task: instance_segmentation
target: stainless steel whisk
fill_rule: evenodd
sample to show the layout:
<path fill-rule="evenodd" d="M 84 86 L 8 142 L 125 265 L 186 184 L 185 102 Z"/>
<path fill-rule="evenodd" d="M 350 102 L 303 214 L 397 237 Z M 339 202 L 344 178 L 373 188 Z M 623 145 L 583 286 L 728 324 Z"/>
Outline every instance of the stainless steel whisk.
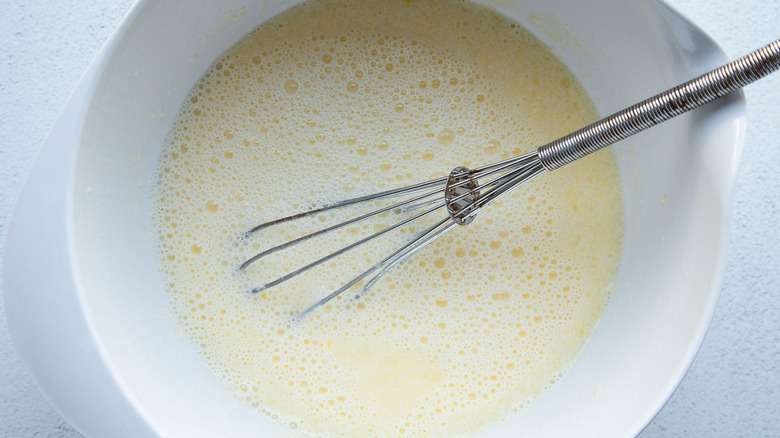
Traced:
<path fill-rule="evenodd" d="M 358 296 L 369 289 L 387 272 L 457 225 L 468 225 L 482 209 L 520 185 L 547 171 L 551 171 L 660 123 L 731 93 L 773 72 L 780 68 L 780 39 L 775 41 L 736 60 L 598 121 L 526 154 L 474 169 L 459 167 L 452 170 L 448 176 L 400 188 L 349 199 L 261 224 L 244 233 L 244 238 L 264 229 L 316 214 L 365 202 L 389 198 L 407 198 L 263 251 L 253 256 L 239 266 L 240 271 L 264 257 L 305 241 L 391 211 L 402 212 L 421 210 L 391 226 L 361 239 L 268 283 L 250 290 L 256 293 L 275 286 L 380 236 L 398 229 L 442 209 L 448 213 L 444 218 L 419 234 L 385 258 L 303 311 L 298 316 L 311 312 L 367 278 Z"/>

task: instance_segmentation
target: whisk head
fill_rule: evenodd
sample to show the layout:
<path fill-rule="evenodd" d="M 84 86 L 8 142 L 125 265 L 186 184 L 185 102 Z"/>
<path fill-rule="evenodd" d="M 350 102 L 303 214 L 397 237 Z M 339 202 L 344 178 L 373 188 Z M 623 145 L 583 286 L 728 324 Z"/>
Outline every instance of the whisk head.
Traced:
<path fill-rule="evenodd" d="M 411 225 L 422 218 L 443 210 L 447 214 L 432 226 L 419 233 L 392 253 L 297 315 L 302 316 L 320 307 L 359 283 L 364 282 L 362 288 L 355 296 L 360 296 L 371 287 L 392 268 L 410 257 L 457 225 L 465 226 L 472 222 L 481 210 L 513 189 L 546 171 L 536 150 L 529 153 L 475 169 L 456 167 L 448 176 L 404 187 L 348 199 L 311 210 L 284 217 L 260 224 L 244 233 L 242 238 L 250 238 L 258 232 L 296 220 L 334 210 L 382 199 L 394 199 L 389 204 L 368 213 L 362 214 L 257 253 L 241 264 L 238 269 L 242 271 L 269 255 L 357 223 L 391 212 L 412 214 L 390 226 L 353 242 L 276 279 L 252 289 L 252 294 L 264 291 L 301 274 L 381 236 Z"/>

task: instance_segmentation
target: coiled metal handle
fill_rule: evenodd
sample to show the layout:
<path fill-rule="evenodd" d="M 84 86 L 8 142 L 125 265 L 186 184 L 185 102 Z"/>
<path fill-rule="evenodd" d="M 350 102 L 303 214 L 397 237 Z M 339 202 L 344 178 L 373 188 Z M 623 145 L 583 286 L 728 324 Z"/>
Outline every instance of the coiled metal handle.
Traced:
<path fill-rule="evenodd" d="M 738 59 L 662 93 L 634 105 L 543 146 L 538 149 L 540 159 L 546 170 L 553 170 L 628 137 L 735 91 L 777 70 L 780 66 L 780 39 L 765 46 Z"/>

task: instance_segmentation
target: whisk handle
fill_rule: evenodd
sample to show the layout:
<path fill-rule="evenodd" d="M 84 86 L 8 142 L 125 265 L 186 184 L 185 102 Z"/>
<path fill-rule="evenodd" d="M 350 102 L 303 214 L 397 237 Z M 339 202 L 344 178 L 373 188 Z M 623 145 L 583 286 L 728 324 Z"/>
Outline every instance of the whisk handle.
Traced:
<path fill-rule="evenodd" d="M 548 170 L 553 170 L 628 137 L 735 91 L 777 70 L 780 66 L 780 39 L 775 41 L 740 58 L 682 84 L 607 117 L 539 148 L 538 153 L 543 166 Z"/>

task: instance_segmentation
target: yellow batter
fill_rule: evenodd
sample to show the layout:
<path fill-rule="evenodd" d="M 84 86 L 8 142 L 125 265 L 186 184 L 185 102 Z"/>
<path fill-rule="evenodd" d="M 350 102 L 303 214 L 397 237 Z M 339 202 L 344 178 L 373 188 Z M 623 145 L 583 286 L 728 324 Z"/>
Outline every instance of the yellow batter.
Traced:
<path fill-rule="evenodd" d="M 270 20 L 224 54 L 202 77 L 181 109 L 163 152 L 156 202 L 160 261 L 177 324 L 231 391 L 264 413 L 303 433 L 336 437 L 450 436 L 479 431 L 513 414 L 557 378 L 582 348 L 604 308 L 621 254 L 622 204 L 614 155 L 605 150 L 527 184 L 480 214 L 472 224 L 453 231 L 389 273 L 359 300 L 349 293 L 297 322 L 291 317 L 391 252 L 430 221 L 387 237 L 298 278 L 256 295 L 247 291 L 398 219 L 389 215 L 259 262 L 244 272 L 236 272 L 240 263 L 255 253 L 346 217 L 343 211 L 280 227 L 242 240 L 241 234 L 256 224 L 338 200 L 430 179 L 461 165 L 474 167 L 523 153 L 596 119 L 587 95 L 565 66 L 525 30 L 494 12 L 467 2 L 446 0 L 315 0 Z"/>

